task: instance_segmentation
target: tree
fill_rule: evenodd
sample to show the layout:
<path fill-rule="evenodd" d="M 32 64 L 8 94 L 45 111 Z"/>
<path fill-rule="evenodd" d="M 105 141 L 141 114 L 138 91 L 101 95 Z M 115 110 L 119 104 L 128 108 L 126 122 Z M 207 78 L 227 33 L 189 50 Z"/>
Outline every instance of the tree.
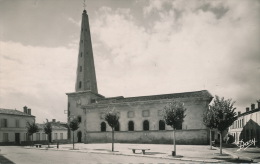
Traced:
<path fill-rule="evenodd" d="M 27 122 L 27 134 L 28 132 L 29 136 L 32 136 L 32 144 L 33 142 L 33 134 L 39 132 L 39 128 L 35 122 L 29 123 L 31 122 Z"/>
<path fill-rule="evenodd" d="M 206 108 L 208 109 L 204 112 L 203 117 L 203 122 L 205 126 L 209 128 L 210 132 L 210 149 L 212 149 L 212 135 L 211 137 L 212 133 L 212 130 L 216 128 L 217 127 L 216 124 L 215 119 L 214 121 L 215 117 L 214 119 L 214 114 L 213 110 L 210 109 L 210 108 Z"/>
<path fill-rule="evenodd" d="M 119 122 L 119 114 L 114 110 L 108 110 L 105 115 L 105 119 L 109 125 L 112 129 L 112 151 L 114 151 L 114 131 L 116 126 L 118 126 Z"/>
<path fill-rule="evenodd" d="M 48 147 L 50 147 L 49 144 L 50 134 L 51 136 L 52 130 L 52 126 L 50 121 L 49 123 L 47 118 L 46 120 L 48 121 L 44 124 L 44 131 L 46 135 L 47 133 L 48 139 Z"/>
<path fill-rule="evenodd" d="M 220 98 L 218 97 L 220 96 L 215 96 L 214 102 L 213 103 L 210 107 L 210 109 L 213 114 L 213 123 L 215 127 L 218 131 L 220 135 L 220 154 L 222 154 L 222 135 L 224 131 L 228 129 L 228 127 L 230 127 L 236 119 L 236 116 L 235 109 L 233 106 L 235 102 L 232 101 L 232 99 L 229 99 L 225 100 L 224 97 Z"/>
<path fill-rule="evenodd" d="M 74 133 L 79 127 L 79 123 L 77 118 L 74 118 L 69 124 L 70 129 L 73 131 L 73 150 L 74 148 Z"/>
<path fill-rule="evenodd" d="M 175 133 L 176 129 L 180 129 L 182 128 L 182 124 L 186 115 L 185 114 L 186 109 L 184 108 L 184 104 L 178 101 L 173 100 L 173 101 L 166 106 L 164 108 L 163 113 L 163 117 L 166 124 L 171 126 L 173 129 L 173 138 L 174 150 L 172 154 L 174 157 L 176 154 L 176 144 L 175 139 L 176 141 Z"/>

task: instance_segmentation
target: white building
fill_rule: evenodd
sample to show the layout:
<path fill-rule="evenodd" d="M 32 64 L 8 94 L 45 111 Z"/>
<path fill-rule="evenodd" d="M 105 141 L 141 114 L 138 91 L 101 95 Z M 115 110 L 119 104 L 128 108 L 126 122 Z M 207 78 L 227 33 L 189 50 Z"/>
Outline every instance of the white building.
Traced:
<path fill-rule="evenodd" d="M 35 116 L 31 115 L 31 109 L 28 109 L 25 105 L 24 110 L 24 112 L 19 111 L 15 109 L 6 109 L 0 108 L 0 144 L 9 144 L 7 145 L 14 144 L 21 144 L 21 142 L 29 140 L 28 139 L 27 130 L 26 126 L 27 122 L 35 122 Z"/>

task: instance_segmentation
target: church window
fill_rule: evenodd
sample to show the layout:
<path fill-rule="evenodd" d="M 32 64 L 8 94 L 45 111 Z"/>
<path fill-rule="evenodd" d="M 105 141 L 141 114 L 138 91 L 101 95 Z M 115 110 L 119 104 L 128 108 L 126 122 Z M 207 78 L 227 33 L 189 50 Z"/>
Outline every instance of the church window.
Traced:
<path fill-rule="evenodd" d="M 115 127 L 115 131 L 120 131 L 120 123 L 118 121 L 118 123 Z"/>
<path fill-rule="evenodd" d="M 145 117 L 149 117 L 150 115 L 150 114 L 149 110 L 143 110 L 142 112 L 142 116 Z"/>
<path fill-rule="evenodd" d="M 83 43 L 83 40 L 81 40 L 81 43 Z"/>
<path fill-rule="evenodd" d="M 128 124 L 128 131 L 134 131 L 134 122 L 133 121 L 129 121 Z"/>
<path fill-rule="evenodd" d="M 106 124 L 107 123 L 103 122 L 101 124 L 101 131 L 104 132 L 106 131 Z"/>
<path fill-rule="evenodd" d="M 159 130 L 165 130 L 165 122 L 162 120 L 160 120 L 159 123 Z"/>
<path fill-rule="evenodd" d="M 81 58 L 82 56 L 82 51 L 80 54 Z"/>
<path fill-rule="evenodd" d="M 128 117 L 129 118 L 133 118 L 134 116 L 134 112 L 132 111 L 130 111 L 127 113 Z"/>
<path fill-rule="evenodd" d="M 78 116 L 78 122 L 81 123 L 81 116 Z"/>
<path fill-rule="evenodd" d="M 82 72 L 82 66 L 80 66 L 80 72 Z"/>
<path fill-rule="evenodd" d="M 150 121 L 146 120 L 143 122 L 143 129 L 144 131 L 148 131 L 149 129 L 149 122 Z"/>
<path fill-rule="evenodd" d="M 79 83 L 79 90 L 81 87 L 81 80 Z"/>

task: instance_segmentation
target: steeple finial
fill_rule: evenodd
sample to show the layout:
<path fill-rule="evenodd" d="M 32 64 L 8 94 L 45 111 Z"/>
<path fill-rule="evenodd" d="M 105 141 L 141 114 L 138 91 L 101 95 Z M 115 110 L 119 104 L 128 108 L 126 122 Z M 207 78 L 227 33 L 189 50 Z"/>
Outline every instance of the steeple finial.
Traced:
<path fill-rule="evenodd" d="M 83 4 L 84 12 L 86 9 L 86 5 L 85 0 L 83 0 Z"/>

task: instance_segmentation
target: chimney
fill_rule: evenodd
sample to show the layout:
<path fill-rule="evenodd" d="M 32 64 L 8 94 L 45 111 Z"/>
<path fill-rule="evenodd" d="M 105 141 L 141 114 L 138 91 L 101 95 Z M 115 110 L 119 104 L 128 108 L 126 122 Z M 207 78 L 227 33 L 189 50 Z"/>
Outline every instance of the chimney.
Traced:
<path fill-rule="evenodd" d="M 246 112 L 248 112 L 250 110 L 249 107 L 246 107 Z"/>
<path fill-rule="evenodd" d="M 242 115 L 241 114 L 240 110 L 238 113 L 238 116 Z"/>
<path fill-rule="evenodd" d="M 254 110 L 255 108 L 255 104 L 251 104 L 251 110 Z"/>
<path fill-rule="evenodd" d="M 24 109 L 24 113 L 26 113 L 26 115 L 28 111 L 27 110 L 27 106 L 24 106 L 23 109 Z"/>
<path fill-rule="evenodd" d="M 28 109 L 28 110 L 27 114 L 31 115 L 31 109 Z"/>
<path fill-rule="evenodd" d="M 56 119 L 52 119 L 52 122 L 56 122 Z"/>

